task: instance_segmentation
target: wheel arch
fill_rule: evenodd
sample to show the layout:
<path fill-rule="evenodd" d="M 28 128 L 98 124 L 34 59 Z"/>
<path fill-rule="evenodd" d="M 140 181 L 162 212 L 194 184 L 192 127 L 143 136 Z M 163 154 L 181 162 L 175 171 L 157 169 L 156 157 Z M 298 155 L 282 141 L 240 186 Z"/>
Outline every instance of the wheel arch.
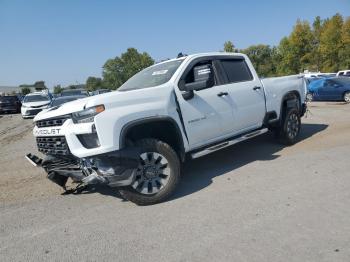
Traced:
<path fill-rule="evenodd" d="M 293 90 L 288 92 L 282 97 L 280 111 L 280 113 L 279 117 L 281 122 L 282 120 L 282 118 L 285 111 L 286 110 L 289 108 L 297 107 L 298 110 L 300 114 L 302 114 L 302 110 L 301 99 L 299 92 L 295 90 Z"/>
<path fill-rule="evenodd" d="M 124 125 L 121 131 L 119 140 L 119 144 L 121 148 L 126 147 L 128 140 L 134 141 L 139 139 L 148 138 L 155 138 L 167 143 L 175 150 L 181 160 L 184 161 L 185 157 L 185 150 L 182 133 L 180 128 L 176 121 L 172 118 L 167 116 L 153 116 L 155 117 L 150 117 L 138 119 L 130 122 Z"/>

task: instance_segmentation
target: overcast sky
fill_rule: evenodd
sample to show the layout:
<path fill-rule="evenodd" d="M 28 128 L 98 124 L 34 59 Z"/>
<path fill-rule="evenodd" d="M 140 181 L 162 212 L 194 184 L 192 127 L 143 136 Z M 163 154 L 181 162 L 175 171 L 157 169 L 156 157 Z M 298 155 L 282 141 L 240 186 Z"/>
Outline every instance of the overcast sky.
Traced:
<path fill-rule="evenodd" d="M 188 54 L 192 53 L 222 50 L 224 41 L 231 40 L 239 49 L 254 44 L 263 44 L 276 45 L 282 37 L 288 35 L 298 18 L 311 21 L 318 15 L 324 18 L 329 17 L 338 12 L 345 16 L 350 16 L 350 1 L 346 0 L 311 0 L 275 1 L 271 0 L 259 1 L 192 1 L 188 0 L 180 1 L 101 1 L 63 0 L 57 1 L 33 0 L 29 1 L 9 0 L 0 0 L 0 85 L 16 85 L 44 80 L 49 88 L 57 84 L 66 85 L 85 82 L 87 76 L 101 76 L 103 63 L 108 59 L 119 55 L 129 47 L 134 47 L 141 51 L 146 51 L 156 60 L 174 57 L 181 51 Z"/>

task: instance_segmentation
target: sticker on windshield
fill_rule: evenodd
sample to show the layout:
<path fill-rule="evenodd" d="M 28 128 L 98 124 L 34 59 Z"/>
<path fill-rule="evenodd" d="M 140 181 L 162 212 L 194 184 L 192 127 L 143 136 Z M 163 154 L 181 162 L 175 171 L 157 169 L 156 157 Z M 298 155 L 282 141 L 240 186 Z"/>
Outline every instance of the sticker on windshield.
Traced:
<path fill-rule="evenodd" d="M 167 73 L 169 71 L 167 70 L 158 70 L 160 71 L 155 71 L 151 74 L 154 75 L 162 75 Z"/>

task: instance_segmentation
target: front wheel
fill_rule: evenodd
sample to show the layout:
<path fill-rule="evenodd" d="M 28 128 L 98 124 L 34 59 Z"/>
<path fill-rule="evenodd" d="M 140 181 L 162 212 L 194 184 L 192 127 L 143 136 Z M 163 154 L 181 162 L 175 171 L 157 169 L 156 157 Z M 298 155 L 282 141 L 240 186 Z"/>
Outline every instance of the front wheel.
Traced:
<path fill-rule="evenodd" d="M 350 92 L 345 92 L 344 97 L 343 98 L 346 103 L 350 103 Z"/>
<path fill-rule="evenodd" d="M 180 162 L 177 154 L 169 145 L 161 141 L 154 139 L 142 139 L 135 144 L 141 148 L 140 157 L 140 163 L 136 171 L 135 180 L 130 186 L 119 189 L 121 195 L 128 200 L 139 205 L 149 205 L 161 202 L 167 199 L 174 191 L 180 180 Z"/>

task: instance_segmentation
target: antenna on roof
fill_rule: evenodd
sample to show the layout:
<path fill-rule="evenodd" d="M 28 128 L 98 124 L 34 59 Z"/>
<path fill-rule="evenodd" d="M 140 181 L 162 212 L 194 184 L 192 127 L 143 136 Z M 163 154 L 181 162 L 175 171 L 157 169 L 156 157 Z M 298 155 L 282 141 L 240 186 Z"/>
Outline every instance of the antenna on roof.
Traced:
<path fill-rule="evenodd" d="M 183 54 L 181 51 L 179 54 L 178 52 L 177 58 L 179 58 L 187 56 L 187 54 Z"/>

